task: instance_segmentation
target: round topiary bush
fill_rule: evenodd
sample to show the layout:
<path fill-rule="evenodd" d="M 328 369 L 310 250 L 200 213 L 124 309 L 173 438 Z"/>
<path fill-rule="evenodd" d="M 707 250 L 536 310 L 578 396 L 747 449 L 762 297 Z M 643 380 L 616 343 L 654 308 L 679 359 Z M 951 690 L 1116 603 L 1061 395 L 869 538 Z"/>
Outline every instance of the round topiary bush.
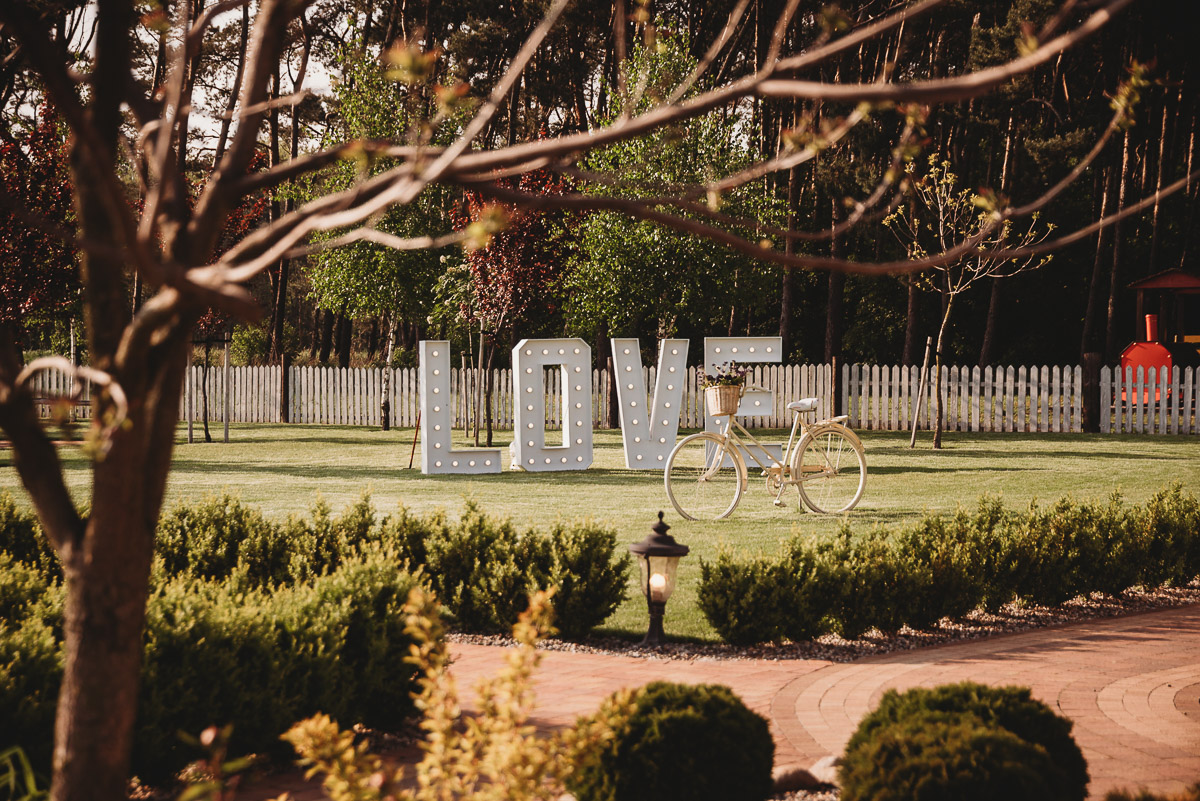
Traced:
<path fill-rule="evenodd" d="M 967 682 L 931 688 L 916 688 L 903 693 L 887 691 L 876 710 L 864 718 L 847 745 L 841 770 L 844 800 L 881 799 L 880 786 L 901 787 L 903 777 L 925 788 L 917 795 L 890 795 L 886 798 L 989 798 L 1022 797 L 1024 801 L 1045 797 L 1067 801 L 1083 801 L 1087 794 L 1088 775 L 1086 761 L 1070 734 L 1072 723 L 1032 697 L 1027 687 L 993 687 Z M 989 786 L 1006 786 L 1010 795 L 962 789 L 984 779 Z M 968 749 L 961 757 L 949 753 L 956 748 Z M 1029 778 L 1029 769 L 1039 774 L 1037 783 Z M 1018 749 L 1008 736 L 1028 746 Z M 1039 794 L 1042 786 L 1048 794 Z"/>
<path fill-rule="evenodd" d="M 971 714 L 947 715 L 926 712 L 877 728 L 871 738 L 844 756 L 841 768 L 842 797 L 844 801 L 999 801 L 1058 801 L 1048 777 L 1056 770 L 1044 750 L 997 726 L 985 724 Z"/>
<path fill-rule="evenodd" d="M 642 688 L 628 717 L 616 725 L 616 738 L 582 760 L 568 781 L 568 789 L 581 801 L 762 801 L 771 793 L 774 745 L 765 719 L 748 709 L 732 691 L 721 685 L 688 685 L 657 681 Z M 609 711 L 602 709 L 601 718 Z"/>

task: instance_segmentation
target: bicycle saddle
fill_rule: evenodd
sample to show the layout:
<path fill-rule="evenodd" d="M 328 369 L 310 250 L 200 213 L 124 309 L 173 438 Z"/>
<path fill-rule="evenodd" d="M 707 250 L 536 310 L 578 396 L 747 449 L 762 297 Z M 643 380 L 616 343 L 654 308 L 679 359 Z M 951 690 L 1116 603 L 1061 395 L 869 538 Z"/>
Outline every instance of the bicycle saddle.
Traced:
<path fill-rule="evenodd" d="M 806 398 L 801 400 L 791 402 L 787 404 L 786 410 L 798 412 L 811 412 L 816 410 L 819 403 L 819 398 Z"/>

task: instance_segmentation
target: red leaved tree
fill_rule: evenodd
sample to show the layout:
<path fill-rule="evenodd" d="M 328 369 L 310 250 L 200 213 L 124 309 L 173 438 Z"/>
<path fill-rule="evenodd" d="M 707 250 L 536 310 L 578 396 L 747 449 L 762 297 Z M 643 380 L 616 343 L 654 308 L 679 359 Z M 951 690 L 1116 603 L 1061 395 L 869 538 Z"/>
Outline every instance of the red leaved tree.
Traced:
<path fill-rule="evenodd" d="M 452 211 L 454 229 L 468 232 L 466 261 L 470 276 L 470 301 L 462 304 L 461 311 L 470 329 L 479 330 L 478 367 L 486 378 L 477 391 L 482 389 L 487 446 L 492 445 L 492 371 L 496 350 L 505 333 L 511 333 L 517 325 L 556 312 L 558 304 L 555 290 L 563 273 L 565 228 L 562 213 L 523 208 L 488 201 L 480 193 L 468 191 Z M 535 195 L 564 195 L 571 187 L 563 177 L 543 170 L 534 170 L 509 183 L 515 191 Z M 479 427 L 477 423 L 474 437 L 479 445 Z"/>
<path fill-rule="evenodd" d="M 11 202 L 0 204 L 0 326 L 15 343 L 23 340 L 23 326 L 34 317 L 45 318 L 67 313 L 78 297 L 79 281 L 76 251 L 62 234 L 74 227 L 68 145 L 53 107 L 46 103 L 39 109 L 35 126 L 24 135 L 0 145 L 0 189 Z"/>

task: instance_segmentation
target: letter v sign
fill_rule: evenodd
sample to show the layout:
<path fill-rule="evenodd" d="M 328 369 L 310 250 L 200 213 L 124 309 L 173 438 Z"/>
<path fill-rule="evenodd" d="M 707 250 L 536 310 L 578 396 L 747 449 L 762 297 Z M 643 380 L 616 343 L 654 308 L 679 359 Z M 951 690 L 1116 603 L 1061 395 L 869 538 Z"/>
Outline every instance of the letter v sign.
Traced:
<path fill-rule="evenodd" d="M 639 340 L 611 338 L 611 343 L 618 396 L 626 468 L 661 470 L 675 443 L 679 426 L 683 393 L 687 371 L 688 339 L 660 339 L 654 398 L 649 406 L 641 359 Z"/>

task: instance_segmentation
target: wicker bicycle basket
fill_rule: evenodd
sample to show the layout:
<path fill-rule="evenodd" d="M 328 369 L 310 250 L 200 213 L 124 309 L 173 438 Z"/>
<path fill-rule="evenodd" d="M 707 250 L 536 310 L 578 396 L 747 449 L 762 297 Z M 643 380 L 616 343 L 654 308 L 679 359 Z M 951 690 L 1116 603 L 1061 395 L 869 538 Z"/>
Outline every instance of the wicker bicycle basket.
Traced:
<path fill-rule="evenodd" d="M 705 389 L 706 406 L 709 414 L 715 416 L 736 414 L 742 392 L 742 387 L 729 385 L 713 385 Z"/>

